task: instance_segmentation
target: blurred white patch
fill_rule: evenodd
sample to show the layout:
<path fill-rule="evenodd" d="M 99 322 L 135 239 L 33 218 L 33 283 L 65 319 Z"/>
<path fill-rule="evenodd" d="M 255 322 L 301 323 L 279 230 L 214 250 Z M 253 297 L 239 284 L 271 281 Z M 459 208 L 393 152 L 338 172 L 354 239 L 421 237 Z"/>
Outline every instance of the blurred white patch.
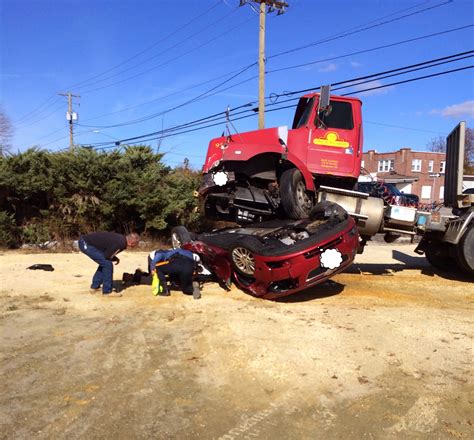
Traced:
<path fill-rule="evenodd" d="M 228 181 L 228 177 L 226 173 L 222 171 L 218 171 L 220 172 L 216 172 L 213 176 L 213 179 L 214 183 L 218 186 L 222 186 L 226 185 L 227 181 Z"/>
<path fill-rule="evenodd" d="M 321 266 L 325 268 L 332 269 L 336 268 L 340 266 L 342 262 L 342 256 L 340 252 L 336 249 L 327 249 L 321 254 L 320 259 Z"/>

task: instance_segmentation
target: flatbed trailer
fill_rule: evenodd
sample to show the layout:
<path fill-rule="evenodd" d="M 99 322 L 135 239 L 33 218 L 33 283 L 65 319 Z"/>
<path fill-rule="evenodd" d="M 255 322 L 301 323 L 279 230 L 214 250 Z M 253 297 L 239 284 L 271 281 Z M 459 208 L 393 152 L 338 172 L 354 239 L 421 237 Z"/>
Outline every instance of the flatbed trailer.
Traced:
<path fill-rule="evenodd" d="M 447 138 L 447 153 L 444 206 L 428 212 L 409 207 L 387 205 L 379 198 L 372 197 L 365 193 L 324 186 L 320 187 L 318 200 L 334 202 L 345 208 L 356 221 L 361 239 L 360 253 L 374 234 L 384 233 L 389 237 L 404 235 L 421 237 L 415 252 L 426 257 L 434 267 L 449 271 L 461 271 L 474 276 L 474 194 L 462 194 L 462 188 L 466 124 L 462 121 Z"/>

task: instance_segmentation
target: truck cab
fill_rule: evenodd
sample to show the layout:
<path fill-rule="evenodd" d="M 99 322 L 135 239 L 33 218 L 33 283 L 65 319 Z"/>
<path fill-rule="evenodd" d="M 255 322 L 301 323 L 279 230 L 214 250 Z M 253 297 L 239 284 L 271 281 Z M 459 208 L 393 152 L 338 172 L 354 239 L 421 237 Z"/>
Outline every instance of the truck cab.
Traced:
<path fill-rule="evenodd" d="M 218 137 L 210 141 L 203 171 L 203 180 L 198 192 L 203 199 L 206 217 L 210 218 L 235 221 L 239 223 L 262 221 L 273 217 L 306 218 L 315 202 L 318 188 L 322 185 L 353 189 L 360 173 L 362 150 L 362 126 L 361 101 L 355 98 L 329 96 L 329 89 L 323 91 L 302 96 L 297 104 L 291 129 L 286 126 L 277 127 Z"/>

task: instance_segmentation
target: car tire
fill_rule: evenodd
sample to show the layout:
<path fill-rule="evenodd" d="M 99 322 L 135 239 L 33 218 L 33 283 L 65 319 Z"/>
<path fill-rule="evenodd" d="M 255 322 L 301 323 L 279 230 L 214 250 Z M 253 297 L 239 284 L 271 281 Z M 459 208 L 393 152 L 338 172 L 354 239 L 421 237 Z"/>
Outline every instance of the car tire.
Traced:
<path fill-rule="evenodd" d="M 256 237 L 249 236 L 237 239 L 231 246 L 229 252 L 231 258 L 232 266 L 236 272 L 247 277 L 253 277 L 255 273 L 255 255 L 261 252 L 263 245 Z"/>
<path fill-rule="evenodd" d="M 313 206 L 313 198 L 307 190 L 302 174 L 297 168 L 290 168 L 283 172 L 280 178 L 280 194 L 282 207 L 288 217 L 295 219 L 307 218 L 309 215 Z"/>
<path fill-rule="evenodd" d="M 186 227 L 182 226 L 177 226 L 172 229 L 171 234 L 171 238 L 172 246 L 174 249 L 179 248 L 184 244 L 189 242 L 192 241 L 192 236 L 190 232 L 188 231 Z"/>

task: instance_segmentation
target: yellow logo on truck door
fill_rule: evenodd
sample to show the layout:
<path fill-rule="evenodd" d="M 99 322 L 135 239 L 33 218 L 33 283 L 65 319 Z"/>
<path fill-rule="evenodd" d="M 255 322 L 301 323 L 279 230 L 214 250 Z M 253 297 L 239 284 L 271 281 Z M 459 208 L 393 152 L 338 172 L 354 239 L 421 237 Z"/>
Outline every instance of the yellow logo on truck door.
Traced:
<path fill-rule="evenodd" d="M 313 143 L 317 145 L 329 146 L 334 147 L 346 148 L 350 147 L 350 145 L 348 141 L 339 138 L 339 137 L 338 133 L 334 132 L 328 132 L 325 137 L 321 138 L 317 138 L 313 139 Z"/>

